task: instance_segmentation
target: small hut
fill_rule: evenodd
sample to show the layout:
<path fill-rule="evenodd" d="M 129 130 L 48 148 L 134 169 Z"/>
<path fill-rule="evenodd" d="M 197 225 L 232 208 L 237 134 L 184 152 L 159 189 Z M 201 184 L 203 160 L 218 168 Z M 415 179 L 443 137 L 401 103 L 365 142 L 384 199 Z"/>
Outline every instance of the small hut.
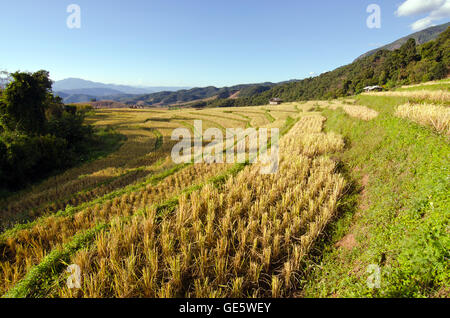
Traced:
<path fill-rule="evenodd" d="M 370 86 L 364 87 L 364 91 L 367 92 L 377 91 L 381 91 L 384 89 L 380 86 L 376 85 L 377 86 Z"/>
<path fill-rule="evenodd" d="M 282 102 L 283 101 L 279 98 L 273 98 L 269 100 L 269 104 L 272 105 L 280 105 Z"/>

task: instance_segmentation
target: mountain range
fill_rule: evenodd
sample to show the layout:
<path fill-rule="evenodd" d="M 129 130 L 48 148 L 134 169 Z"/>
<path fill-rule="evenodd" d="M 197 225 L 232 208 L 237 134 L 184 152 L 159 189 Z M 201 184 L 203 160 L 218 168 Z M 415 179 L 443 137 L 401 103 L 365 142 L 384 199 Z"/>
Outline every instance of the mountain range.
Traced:
<path fill-rule="evenodd" d="M 416 43 L 419 45 L 423 44 L 436 39 L 436 38 L 450 26 L 450 22 L 436 26 L 431 27 L 424 30 L 420 31 L 399 39 L 391 43 L 376 49 L 370 51 L 358 57 L 356 60 L 358 60 L 368 56 L 374 55 L 377 51 L 382 50 L 387 50 L 392 51 L 400 48 L 404 44 L 411 38 L 415 39 Z"/>
<path fill-rule="evenodd" d="M 265 92 L 278 84 L 274 83 L 267 82 L 265 83 L 234 85 L 236 86 L 218 88 L 213 86 L 198 88 L 194 88 L 187 90 L 181 90 L 173 92 L 167 91 L 149 94 L 119 97 L 114 100 L 128 104 L 140 104 L 148 106 L 164 106 L 176 104 L 183 104 L 195 101 L 199 101 L 207 99 L 233 99 L 239 97 L 248 97 Z"/>
<path fill-rule="evenodd" d="M 164 91 L 176 91 L 190 88 L 188 87 L 147 87 L 131 86 L 111 84 L 107 84 L 76 78 L 67 78 L 53 83 L 53 91 L 59 96 L 63 98 L 66 103 L 83 102 L 89 101 L 93 99 L 118 98 L 128 96 L 154 93 Z"/>

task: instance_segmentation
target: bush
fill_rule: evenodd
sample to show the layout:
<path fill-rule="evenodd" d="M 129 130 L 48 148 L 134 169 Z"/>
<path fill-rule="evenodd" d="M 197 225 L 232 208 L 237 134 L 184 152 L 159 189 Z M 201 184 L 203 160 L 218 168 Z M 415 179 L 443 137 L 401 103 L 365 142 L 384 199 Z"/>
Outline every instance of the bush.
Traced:
<path fill-rule="evenodd" d="M 5 184 L 6 180 L 5 179 L 4 170 L 6 166 L 7 160 L 7 148 L 3 141 L 0 138 L 0 184 Z"/>
<path fill-rule="evenodd" d="M 70 105 L 68 106 L 72 106 L 76 107 L 77 112 L 85 113 L 93 110 L 95 108 L 91 105 L 87 104 L 78 104 L 76 105 Z"/>
<path fill-rule="evenodd" d="M 84 117 L 83 112 L 79 112 L 76 106 L 63 104 L 61 98 L 54 96 L 51 91 L 51 83 L 48 72 L 44 71 L 33 73 L 23 73 L 17 72 L 12 75 L 12 80 L 4 90 L 0 92 L 0 194 L 6 190 L 18 190 L 28 183 L 48 175 L 56 170 L 65 168 L 76 162 L 82 153 L 87 151 L 86 142 L 92 140 L 93 132 L 92 127 L 84 125 Z"/>
<path fill-rule="evenodd" d="M 92 127 L 83 125 L 84 119 L 83 115 L 79 114 L 75 114 L 64 112 L 60 118 L 56 118 L 48 122 L 47 129 L 48 133 L 62 139 L 67 140 L 69 147 L 77 148 L 77 145 L 88 139 L 88 138 L 92 136 Z"/>
<path fill-rule="evenodd" d="M 64 110 L 70 114 L 75 115 L 77 111 L 77 107 L 73 105 L 65 105 Z"/>
<path fill-rule="evenodd" d="M 67 166 L 70 162 L 70 154 L 69 154 L 66 140 L 49 135 L 43 136 L 29 136 L 22 134 L 21 135 L 9 136 L 6 139 L 6 144 L 0 145 L 0 153 L 3 152 L 2 167 L 2 176 L 7 187 L 11 189 L 19 189 L 25 184 L 47 174 L 53 170 Z"/>

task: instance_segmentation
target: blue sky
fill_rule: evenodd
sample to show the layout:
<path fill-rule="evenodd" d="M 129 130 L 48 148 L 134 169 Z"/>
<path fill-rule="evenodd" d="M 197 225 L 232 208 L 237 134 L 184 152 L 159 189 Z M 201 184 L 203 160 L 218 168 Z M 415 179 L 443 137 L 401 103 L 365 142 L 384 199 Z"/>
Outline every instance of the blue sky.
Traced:
<path fill-rule="evenodd" d="M 0 45 L 0 68 L 12 72 L 18 70 L 24 71 L 49 70 L 53 80 L 75 77 L 108 83 L 156 86 L 226 86 L 236 84 L 269 81 L 275 82 L 308 77 L 313 73 L 318 74 L 351 62 L 360 54 L 409 34 L 420 28 L 449 21 L 448 7 L 450 0 L 348 0 L 344 1 L 328 0 L 307 1 L 302 0 L 71 0 L 0 0 L 0 27 L 2 34 Z M 68 29 L 66 22 L 69 15 L 66 10 L 69 4 L 78 4 L 81 9 L 81 29 Z M 366 22 L 368 15 L 366 8 L 373 3 L 381 7 L 381 28 L 368 28 Z"/>

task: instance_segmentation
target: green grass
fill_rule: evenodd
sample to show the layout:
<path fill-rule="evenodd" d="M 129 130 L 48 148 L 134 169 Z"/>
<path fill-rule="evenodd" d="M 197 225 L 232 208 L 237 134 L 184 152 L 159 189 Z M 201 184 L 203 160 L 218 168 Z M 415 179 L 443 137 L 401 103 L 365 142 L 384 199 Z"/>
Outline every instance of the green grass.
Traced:
<path fill-rule="evenodd" d="M 252 128 L 251 122 L 251 118 L 245 115 L 241 114 L 237 112 L 229 111 L 224 111 L 224 113 L 228 113 L 236 115 L 241 117 L 245 119 L 246 121 L 246 128 Z"/>
<path fill-rule="evenodd" d="M 152 132 L 155 136 L 156 140 L 155 141 L 154 151 L 155 151 L 159 150 L 162 146 L 164 142 L 163 136 L 160 131 L 154 128 L 151 128 L 145 127 L 142 129 Z"/>
<path fill-rule="evenodd" d="M 121 134 L 113 128 L 108 126 L 100 128 L 96 127 L 94 129 L 93 139 L 84 142 L 78 147 L 80 148 L 78 157 L 74 159 L 74 164 L 69 167 L 71 168 L 85 164 L 103 158 L 116 151 L 120 148 L 127 139 L 125 135 Z M 54 176 L 65 171 L 63 170 L 58 170 L 60 171 L 55 171 Z"/>
<path fill-rule="evenodd" d="M 268 121 L 271 123 L 275 122 L 277 120 L 270 114 L 270 110 L 264 109 L 265 111 L 265 115 Z"/>
<path fill-rule="evenodd" d="M 304 297 L 436 297 L 448 294 L 450 285 L 449 249 L 450 243 L 449 229 L 450 211 L 449 163 L 450 146 L 446 138 L 435 133 L 429 129 L 392 115 L 397 105 L 404 103 L 401 98 L 360 96 L 357 101 L 380 112 L 380 117 L 368 122 L 348 117 L 343 111 L 324 110 L 324 114 L 327 118 L 326 129 L 343 135 L 346 141 L 346 150 L 336 158 L 347 176 L 355 182 L 361 182 L 364 176 L 368 183 L 362 193 L 357 193 L 363 187 L 355 187 L 348 192 L 341 204 L 339 219 L 332 224 L 322 242 L 323 253 L 311 261 L 303 292 Z M 381 267 L 381 288 L 370 289 L 367 285 L 367 268 L 371 263 Z M 353 234 L 357 243 L 354 248 L 348 250 L 334 246 L 345 234 Z"/>
<path fill-rule="evenodd" d="M 407 87 L 403 88 L 401 87 L 394 90 L 398 91 L 408 91 L 427 90 L 432 91 L 439 90 L 450 91 L 450 83 L 448 79 L 446 80 L 437 81 L 435 84 L 429 85 L 422 85 L 411 87 Z"/>
<path fill-rule="evenodd" d="M 60 249 L 55 249 L 48 255 L 44 259 L 41 263 L 33 267 L 27 274 L 25 278 L 20 281 L 10 290 L 6 294 L 1 297 L 4 298 L 20 298 L 44 296 L 46 292 L 50 287 L 56 274 L 64 270 L 67 266 L 71 255 L 81 248 L 87 247 L 97 234 L 106 228 L 108 224 L 100 224 L 95 227 L 74 236 L 71 241 Z"/>

